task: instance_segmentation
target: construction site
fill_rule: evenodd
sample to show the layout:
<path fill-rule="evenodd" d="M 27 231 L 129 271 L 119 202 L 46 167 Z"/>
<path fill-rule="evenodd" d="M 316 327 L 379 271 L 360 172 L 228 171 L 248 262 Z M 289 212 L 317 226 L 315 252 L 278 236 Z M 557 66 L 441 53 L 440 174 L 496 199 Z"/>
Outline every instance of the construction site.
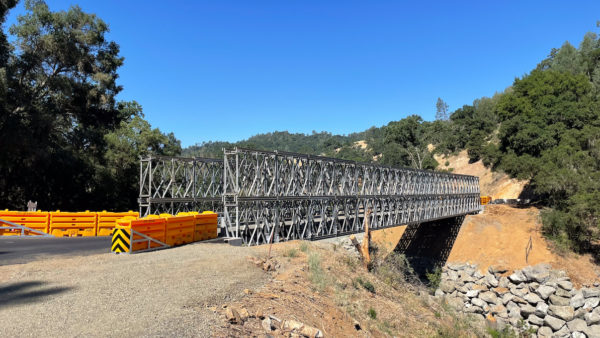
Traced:
<path fill-rule="evenodd" d="M 25 334 L 39 336 L 68 335 L 103 336 L 107 335 L 248 336 L 391 336 L 430 336 L 445 332 L 462 335 L 485 335 L 491 318 L 479 320 L 431 295 L 422 278 L 445 265 L 472 263 L 483 275 L 494 265 L 512 271 L 543 262 L 567 273 L 575 287 L 594 287 L 600 280 L 600 270 L 591 257 L 556 254 L 540 233 L 539 210 L 534 207 L 489 204 L 491 198 L 480 196 L 502 186 L 518 190 L 523 183 L 496 176 L 491 183 L 485 168 L 477 169 L 477 163 L 462 166 L 464 172 L 475 171 L 486 180 L 480 183 L 478 177 L 375 166 L 308 155 L 235 149 L 219 160 L 196 158 L 145 158 L 140 161 L 140 212 L 2 212 L 1 243 L 3 248 L 1 312 L 21 317 L 29 323 Z M 1 324 L 7 336 L 19 336 L 25 331 L 6 316 Z M 518 197 L 509 188 L 497 196 L 503 200 Z M 460 168 L 460 157 L 452 161 Z"/>
<path fill-rule="evenodd" d="M 600 46 L 599 1 L 489 3 L 230 1 L 144 2 L 140 1 L 0 0 L 0 337 L 381 337 L 600 338 Z"/>

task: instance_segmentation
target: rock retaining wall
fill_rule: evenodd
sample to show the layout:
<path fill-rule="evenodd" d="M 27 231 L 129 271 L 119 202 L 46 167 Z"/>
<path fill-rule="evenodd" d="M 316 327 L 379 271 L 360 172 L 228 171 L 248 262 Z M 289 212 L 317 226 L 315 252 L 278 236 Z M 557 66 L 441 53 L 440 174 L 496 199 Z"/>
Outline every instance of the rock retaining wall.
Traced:
<path fill-rule="evenodd" d="M 478 271 L 477 266 L 466 264 L 449 264 L 443 268 L 440 285 L 435 293 L 436 297 L 442 297 L 445 302 L 459 311 L 471 314 L 494 323 L 501 328 L 507 325 L 524 330 L 536 332 L 537 337 L 549 337 L 600 338 L 600 284 L 576 290 L 564 271 L 552 270 L 547 263 L 528 267 L 513 272 L 501 266 L 491 266 L 485 274 Z"/>

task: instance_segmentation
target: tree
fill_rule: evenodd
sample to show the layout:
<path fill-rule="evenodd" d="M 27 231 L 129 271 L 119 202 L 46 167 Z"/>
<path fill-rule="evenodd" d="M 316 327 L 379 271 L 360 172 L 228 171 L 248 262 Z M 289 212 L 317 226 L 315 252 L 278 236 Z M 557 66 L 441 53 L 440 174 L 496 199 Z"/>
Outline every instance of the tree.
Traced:
<path fill-rule="evenodd" d="M 131 183 L 139 175 L 131 169 L 138 156 L 147 152 L 177 154 L 181 146 L 172 134 L 165 135 L 150 127 L 141 114 L 141 107 L 135 102 L 117 103 L 115 98 L 122 88 L 117 84 L 118 70 L 124 59 L 119 54 L 119 47 L 115 42 L 106 40 L 108 25 L 94 14 L 85 13 L 76 5 L 66 11 L 52 12 L 44 2 L 39 0 L 26 0 L 25 12 L 9 30 L 13 41 L 9 46 L 4 35 L 0 36 L 0 134 L 0 206 L 21 209 L 28 199 L 37 200 L 42 208 L 71 210 L 133 208 L 136 202 L 132 197 L 139 190 Z M 0 15 L 14 5 L 14 1 L 0 1 Z"/>
<path fill-rule="evenodd" d="M 420 116 L 416 115 L 411 115 L 399 121 L 391 122 L 385 127 L 385 143 L 382 160 L 384 164 L 404 166 L 410 166 L 417 169 L 435 169 L 437 163 L 431 154 L 428 150 L 428 141 L 425 136 L 428 125 L 425 124 Z"/>
<path fill-rule="evenodd" d="M 135 101 L 119 103 L 119 110 L 128 117 L 120 123 L 118 128 L 104 136 L 107 146 L 107 150 L 104 155 L 106 166 L 103 172 L 104 181 L 111 181 L 110 189 L 104 191 L 104 195 L 112 198 L 112 208 L 119 209 L 126 209 L 135 204 L 138 196 L 139 182 L 139 157 L 146 157 L 151 154 L 158 155 L 176 156 L 181 154 L 181 146 L 172 133 L 164 134 L 158 128 L 154 128 L 143 118 L 142 107 Z"/>
<path fill-rule="evenodd" d="M 436 104 L 436 120 L 447 121 L 449 118 L 449 107 L 442 99 L 438 97 Z"/>

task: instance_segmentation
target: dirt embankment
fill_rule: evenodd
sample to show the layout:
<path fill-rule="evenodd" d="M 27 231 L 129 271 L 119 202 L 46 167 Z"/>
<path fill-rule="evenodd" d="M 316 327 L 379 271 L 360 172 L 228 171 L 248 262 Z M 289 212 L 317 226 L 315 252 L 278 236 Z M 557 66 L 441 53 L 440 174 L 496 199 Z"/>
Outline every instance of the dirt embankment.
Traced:
<path fill-rule="evenodd" d="M 235 302 L 229 302 L 214 311 L 221 314 L 221 327 L 214 332 L 217 337 L 246 336 L 259 336 L 290 337 L 289 322 L 298 323 L 298 327 L 307 327 L 319 331 L 325 337 L 432 337 L 436 336 L 453 337 L 477 337 L 484 331 L 480 322 L 474 322 L 452 311 L 430 296 L 425 288 L 404 283 L 397 284 L 393 279 L 395 275 L 368 271 L 356 258 L 350 257 L 345 250 L 329 242 L 292 242 L 274 244 L 270 260 L 277 268 L 272 272 L 273 280 L 260 288 L 246 290 L 247 296 Z M 241 320 L 233 319 L 228 313 L 228 309 L 245 314 Z M 261 257 L 267 257 L 268 246 L 254 248 Z M 257 262 L 260 270 L 265 263 Z"/>
<path fill-rule="evenodd" d="M 552 244 L 544 238 L 541 231 L 540 210 L 534 207 L 524 208 L 518 208 L 505 205 L 488 205 L 482 214 L 467 216 L 454 243 L 447 262 L 468 262 L 478 264 L 482 272 L 491 265 L 500 264 L 513 270 L 540 263 L 550 263 L 553 268 L 566 271 L 576 285 L 593 284 L 594 281 L 600 281 L 600 266 L 595 263 L 591 255 L 579 255 L 572 253 L 559 253 L 552 249 Z M 402 236 L 406 227 L 402 226 L 372 232 L 372 238 L 385 253 L 390 252 Z"/>
<path fill-rule="evenodd" d="M 568 274 L 576 285 L 589 284 L 600 280 L 600 266 L 595 264 L 591 255 L 578 255 L 571 253 L 559 254 L 552 250 L 552 245 L 542 236 L 539 209 L 533 207 L 527 208 L 517 208 L 504 205 L 488 205 L 483 214 L 466 217 L 449 257 L 448 262 L 471 262 L 479 264 L 482 270 L 494 264 L 502 264 L 514 270 L 540 263 L 550 263 L 554 269 L 565 270 Z"/>
<path fill-rule="evenodd" d="M 439 164 L 439 169 L 448 169 L 452 168 L 453 173 L 477 176 L 480 180 L 481 195 L 492 196 L 493 199 L 517 199 L 529 181 L 512 179 L 507 175 L 502 173 L 494 172 L 484 166 L 481 160 L 473 163 L 469 163 L 469 159 L 466 149 L 455 155 L 448 156 L 436 155 L 434 157 Z"/>

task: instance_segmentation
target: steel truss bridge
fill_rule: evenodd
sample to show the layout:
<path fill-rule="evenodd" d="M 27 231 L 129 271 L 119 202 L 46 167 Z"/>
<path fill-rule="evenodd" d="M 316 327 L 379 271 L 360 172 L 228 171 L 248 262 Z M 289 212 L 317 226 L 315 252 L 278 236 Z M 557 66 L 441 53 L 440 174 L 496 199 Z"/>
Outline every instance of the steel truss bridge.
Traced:
<path fill-rule="evenodd" d="M 246 245 L 253 245 L 297 239 L 312 240 L 355 233 L 363 230 L 365 210 L 372 209 L 370 223 L 372 229 L 415 224 L 459 217 L 479 211 L 480 205 L 479 177 L 431 171 L 392 167 L 289 152 L 275 152 L 237 148 L 224 151 L 224 159 L 166 157 L 156 156 L 140 159 L 140 215 L 147 215 L 151 213 L 212 210 L 219 211 L 221 234 L 228 237 L 241 238 Z"/>

